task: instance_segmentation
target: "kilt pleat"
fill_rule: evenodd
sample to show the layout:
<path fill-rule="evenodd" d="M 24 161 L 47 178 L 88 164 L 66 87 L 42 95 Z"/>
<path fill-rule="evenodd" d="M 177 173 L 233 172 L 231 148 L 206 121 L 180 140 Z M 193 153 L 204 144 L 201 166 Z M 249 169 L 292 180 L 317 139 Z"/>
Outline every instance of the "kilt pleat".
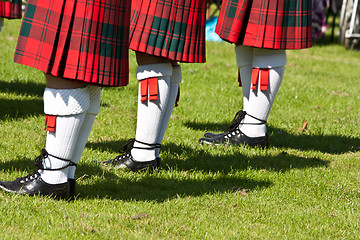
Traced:
<path fill-rule="evenodd" d="M 130 28 L 130 49 L 152 55 L 166 58 L 172 60 L 184 62 L 205 62 L 205 24 L 206 0 L 196 0 L 192 1 L 184 0 L 134 0 L 132 3 L 132 8 Z"/>
<path fill-rule="evenodd" d="M 22 1 L 20 0 L 14 0 L 11 2 L 6 2 L 0 1 L 0 17 L 6 18 L 9 19 L 20 19 L 22 16 Z"/>
<path fill-rule="evenodd" d="M 187 58 L 196 57 L 195 54 L 194 49 L 195 51 L 196 45 L 195 46 L 196 40 L 195 38 L 196 34 L 196 29 L 192 27 L 188 27 L 190 28 L 187 28 L 187 32 L 185 35 L 185 39 L 184 54 Z M 194 19 L 196 14 L 192 11 L 193 12 L 189 12 L 188 21 L 190 22 L 190 26 L 192 26 L 197 23 L 195 23 L 196 19 Z M 192 9 L 194 5 L 194 2 L 190 1 L 191 5 Z M 190 46 L 193 45 L 193 47 Z M 194 42 L 195 40 L 195 43 Z"/>
<path fill-rule="evenodd" d="M 245 0 L 224 0 L 222 6 L 219 16 L 219 20 L 216 29 L 216 31 L 222 39 L 233 43 L 262 48 L 277 49 L 297 49 L 308 48 L 312 46 L 311 12 L 312 8 L 311 0 L 261 0 L 257 1 Z"/>
<path fill-rule="evenodd" d="M 126 0 L 59 0 L 55 1 L 43 0 L 29 0 L 19 38 L 14 60 L 15 62 L 33 67 L 51 75 L 102 86 L 124 86 L 128 84 L 128 45 L 130 10 L 130 2 Z"/>

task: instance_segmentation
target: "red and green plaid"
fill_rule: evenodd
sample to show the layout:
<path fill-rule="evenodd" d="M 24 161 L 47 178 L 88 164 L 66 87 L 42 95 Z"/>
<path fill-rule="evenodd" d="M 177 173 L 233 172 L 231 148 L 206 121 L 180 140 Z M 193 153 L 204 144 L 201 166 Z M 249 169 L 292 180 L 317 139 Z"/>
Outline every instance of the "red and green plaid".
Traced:
<path fill-rule="evenodd" d="M 128 84 L 128 48 L 130 12 L 130 0 L 30 0 L 29 0 L 23 21 L 15 54 L 14 61 L 40 70 L 51 75 L 101 86 L 124 86 Z"/>
<path fill-rule="evenodd" d="M 221 38 L 232 43 L 239 44 L 261 48 L 278 49 L 297 49 L 308 48 L 312 46 L 312 34 L 311 23 L 312 0 L 260 0 L 256 1 L 246 0 L 223 0 L 216 31 Z"/>
<path fill-rule="evenodd" d="M 205 32 L 206 10 L 206 0 L 132 0 L 132 8 L 130 28 L 130 48 L 133 50 L 177 61 L 194 63 L 205 62 Z"/>
<path fill-rule="evenodd" d="M 11 19 L 20 19 L 22 16 L 22 7 L 21 9 L 22 1 L 20 0 L 14 0 L 11 2 L 6 2 L 0 1 L 0 17 Z"/>

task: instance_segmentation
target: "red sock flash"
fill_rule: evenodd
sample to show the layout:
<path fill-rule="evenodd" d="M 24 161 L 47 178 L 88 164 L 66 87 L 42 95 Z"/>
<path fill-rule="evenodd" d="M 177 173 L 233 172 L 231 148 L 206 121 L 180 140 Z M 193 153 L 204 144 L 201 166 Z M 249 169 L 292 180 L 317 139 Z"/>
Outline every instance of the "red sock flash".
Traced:
<path fill-rule="evenodd" d="M 252 85 L 251 89 L 256 90 L 257 82 L 258 84 L 259 74 L 260 76 L 260 90 L 264 91 L 268 90 L 269 80 L 269 68 L 253 68 L 252 75 Z"/>
<path fill-rule="evenodd" d="M 44 130 L 51 132 L 55 132 L 56 122 L 56 117 L 58 116 L 52 115 L 46 115 L 45 118 L 45 126 Z"/>
<path fill-rule="evenodd" d="M 152 78 L 145 79 L 140 81 L 140 87 L 141 101 L 152 100 L 158 100 L 158 78 L 156 77 Z M 149 94 L 149 98 L 148 96 Z"/>

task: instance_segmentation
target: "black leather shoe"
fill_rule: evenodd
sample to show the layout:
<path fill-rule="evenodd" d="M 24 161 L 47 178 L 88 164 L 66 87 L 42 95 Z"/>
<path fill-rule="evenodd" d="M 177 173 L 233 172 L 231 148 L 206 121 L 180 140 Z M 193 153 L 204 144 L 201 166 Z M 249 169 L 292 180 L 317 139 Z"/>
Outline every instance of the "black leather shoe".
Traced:
<path fill-rule="evenodd" d="M 148 161 L 136 161 L 132 156 L 130 151 L 134 148 L 138 148 L 133 146 L 135 141 L 138 141 L 134 139 L 130 139 L 123 147 L 121 147 L 119 151 L 124 154 L 122 154 L 117 156 L 113 159 L 108 160 L 100 163 L 104 165 L 112 166 L 114 168 L 134 171 L 145 170 L 153 170 L 160 167 L 161 162 L 161 158 L 155 158 L 154 160 Z M 140 148 L 143 149 L 150 149 L 159 148 L 161 144 L 148 144 L 141 142 L 140 143 L 150 146 L 148 147 L 150 148 Z"/>
<path fill-rule="evenodd" d="M 102 164 L 111 166 L 117 169 L 121 169 L 134 171 L 145 170 L 153 170 L 160 167 L 160 162 L 161 162 L 160 158 L 157 158 L 151 161 L 137 161 L 133 158 L 131 154 L 124 154 L 116 157 L 107 161 L 102 162 Z"/>
<path fill-rule="evenodd" d="M 31 174 L 27 175 L 28 176 L 18 178 L 13 181 L 0 181 L 0 188 L 7 192 L 32 196 L 40 195 L 45 196 L 50 196 L 55 198 L 64 199 L 68 199 L 70 190 L 69 182 L 58 184 L 48 184 L 42 179 L 38 170 L 60 170 L 68 167 L 69 166 L 77 166 L 69 160 L 60 158 L 50 154 L 43 148 L 40 155 L 33 161 L 35 165 L 38 169 Z M 63 161 L 68 162 L 68 165 L 61 168 L 55 169 L 46 169 L 43 165 L 43 161 L 49 156 L 51 156 L 58 159 Z"/>
<path fill-rule="evenodd" d="M 68 182 L 60 184 L 49 184 L 43 181 L 39 173 L 37 171 L 24 177 L 18 178 L 13 181 L 0 181 L 0 188 L 7 192 L 26 195 L 33 196 L 39 195 L 44 196 L 50 196 L 55 198 L 64 199 L 68 199 L 69 195 L 69 184 Z"/>
<path fill-rule="evenodd" d="M 230 124 L 228 132 L 217 134 L 208 132 L 204 134 L 204 137 L 199 139 L 200 143 L 212 145 L 224 145 L 228 144 L 237 145 L 247 145 L 253 147 L 257 146 L 264 147 L 269 147 L 269 137 L 267 132 L 265 136 L 257 137 L 249 137 L 239 130 L 239 124 L 248 124 L 257 125 L 266 124 L 266 120 L 262 120 L 250 115 L 244 111 L 241 110 L 236 113 L 231 125 Z M 259 121 L 258 123 L 241 123 L 244 118 L 247 115 Z"/>
<path fill-rule="evenodd" d="M 246 114 L 246 112 L 242 110 L 239 110 L 235 115 L 230 126 L 229 125 L 228 131 L 232 131 L 236 129 L 239 125 L 242 120 L 243 120 Z M 224 135 L 226 133 L 221 133 L 217 134 L 215 133 L 207 132 L 204 134 L 204 138 L 211 138 Z"/>
<path fill-rule="evenodd" d="M 262 147 L 264 148 L 269 146 L 269 137 L 267 132 L 265 136 L 259 137 L 249 137 L 247 136 L 238 129 L 234 130 L 236 131 L 227 132 L 227 133 L 210 138 L 202 138 L 198 141 L 203 144 L 216 145 L 225 145 L 229 144 L 236 145 L 247 145 L 251 147 L 255 147 L 257 146 Z"/>
<path fill-rule="evenodd" d="M 212 138 L 218 136 L 226 134 L 224 133 L 218 133 L 220 134 L 210 132 L 206 132 L 204 135 L 204 138 Z"/>

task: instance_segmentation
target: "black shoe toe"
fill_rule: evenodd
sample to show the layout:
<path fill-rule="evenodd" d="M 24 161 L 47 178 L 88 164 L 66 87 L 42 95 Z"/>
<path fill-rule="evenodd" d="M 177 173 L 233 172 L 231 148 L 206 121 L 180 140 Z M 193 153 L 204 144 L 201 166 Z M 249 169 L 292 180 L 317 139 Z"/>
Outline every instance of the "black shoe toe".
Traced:
<path fill-rule="evenodd" d="M 226 145 L 230 144 L 235 145 L 246 145 L 252 147 L 264 147 L 264 148 L 269 146 L 269 137 L 267 132 L 265 136 L 255 137 L 249 137 L 247 136 L 239 130 L 237 128 L 237 130 L 223 134 L 215 136 L 211 138 L 200 138 L 199 141 L 201 144 L 214 145 Z"/>
<path fill-rule="evenodd" d="M 149 170 L 153 170 L 159 168 L 160 168 L 161 163 L 161 159 L 159 158 L 155 158 L 154 160 L 148 161 L 137 161 L 133 158 L 131 154 L 124 154 L 118 156 L 113 159 L 101 162 L 104 165 L 113 167 L 117 169 L 128 170 L 132 171 Z"/>
<path fill-rule="evenodd" d="M 208 132 L 207 131 L 204 135 L 204 138 L 211 138 L 216 137 L 222 135 L 224 135 L 224 133 L 219 133 L 219 134 Z"/>
<path fill-rule="evenodd" d="M 39 173 L 35 171 L 35 173 L 27 175 L 26 177 L 18 178 L 13 181 L 0 181 L 0 188 L 7 192 L 18 194 L 33 196 L 39 195 L 44 196 L 49 196 L 60 199 L 68 199 L 69 195 L 69 183 L 67 182 L 59 184 L 51 184 L 44 182 Z"/>

